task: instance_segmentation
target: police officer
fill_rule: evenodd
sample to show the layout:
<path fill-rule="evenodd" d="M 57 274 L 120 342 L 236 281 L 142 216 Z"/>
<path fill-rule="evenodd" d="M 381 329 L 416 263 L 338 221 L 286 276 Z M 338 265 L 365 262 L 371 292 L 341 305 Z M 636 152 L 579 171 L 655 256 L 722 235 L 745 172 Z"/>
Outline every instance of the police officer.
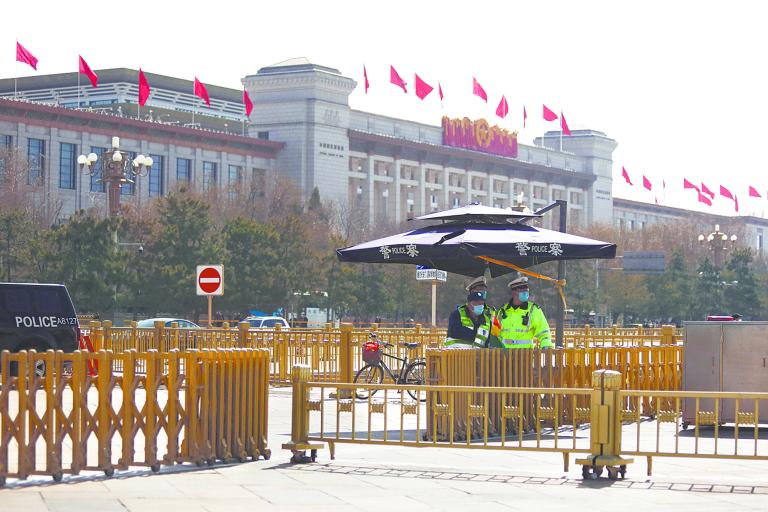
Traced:
<path fill-rule="evenodd" d="M 466 287 L 468 293 L 466 302 L 450 313 L 447 337 L 443 345 L 447 348 L 485 348 L 489 337 L 495 312 L 486 302 L 487 294 L 487 286 L 485 277 L 481 276 L 470 282 Z"/>
<path fill-rule="evenodd" d="M 511 291 L 511 297 L 509 303 L 505 304 L 497 313 L 501 326 L 499 337 L 501 344 L 507 349 L 533 348 L 533 340 L 537 337 L 541 348 L 552 348 L 552 344 L 549 325 L 541 308 L 529 299 L 528 277 L 518 277 L 508 284 Z"/>

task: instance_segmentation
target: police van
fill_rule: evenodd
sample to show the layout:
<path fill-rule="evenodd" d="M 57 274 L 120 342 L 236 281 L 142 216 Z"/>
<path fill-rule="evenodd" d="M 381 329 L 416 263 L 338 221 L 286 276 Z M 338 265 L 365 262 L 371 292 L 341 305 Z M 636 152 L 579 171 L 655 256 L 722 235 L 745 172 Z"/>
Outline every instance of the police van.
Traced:
<path fill-rule="evenodd" d="M 42 353 L 50 349 L 72 352 L 78 349 L 80 330 L 74 306 L 65 286 L 58 284 L 0 283 L 0 349 L 15 352 L 32 349 Z M 44 362 L 35 367 L 35 372 L 41 375 L 45 373 Z"/>

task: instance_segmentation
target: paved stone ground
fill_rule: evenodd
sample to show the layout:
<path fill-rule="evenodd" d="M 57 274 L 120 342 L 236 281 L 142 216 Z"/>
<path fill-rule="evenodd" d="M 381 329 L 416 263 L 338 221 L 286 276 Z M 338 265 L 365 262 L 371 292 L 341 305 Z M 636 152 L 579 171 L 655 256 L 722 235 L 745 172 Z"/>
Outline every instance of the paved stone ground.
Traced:
<path fill-rule="evenodd" d="M 279 446 L 290 438 L 290 389 L 273 389 L 270 395 L 270 445 L 273 451 L 272 460 L 200 469 L 190 466 L 165 467 L 158 476 L 145 469 L 117 473 L 112 479 L 95 473 L 66 478 L 61 484 L 54 484 L 49 477 L 35 477 L 23 482 L 12 482 L 0 494 L 0 510 L 29 512 L 154 511 L 173 512 L 269 510 L 357 511 L 366 510 L 476 510 L 484 512 L 496 510 L 598 510 L 637 509 L 713 511 L 717 510 L 768 511 L 768 463 L 762 461 L 697 460 L 684 458 L 654 458 L 654 477 L 646 477 L 645 459 L 631 465 L 625 481 L 581 481 L 580 468 L 572 463 L 569 473 L 563 473 L 562 458 L 558 453 L 499 452 L 438 448 L 410 448 L 394 446 L 337 445 L 336 460 L 330 462 L 327 450 L 320 452 L 317 464 L 288 465 L 289 453 L 281 451 Z"/>

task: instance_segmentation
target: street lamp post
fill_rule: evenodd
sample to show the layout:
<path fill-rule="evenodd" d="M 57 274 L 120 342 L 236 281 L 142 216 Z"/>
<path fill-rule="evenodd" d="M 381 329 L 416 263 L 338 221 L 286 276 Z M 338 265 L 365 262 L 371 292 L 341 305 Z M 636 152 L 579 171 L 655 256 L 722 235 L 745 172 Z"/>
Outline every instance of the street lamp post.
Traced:
<path fill-rule="evenodd" d="M 734 245 L 738 238 L 735 234 L 729 237 L 726 233 L 720 231 L 720 225 L 716 224 L 713 232 L 712 232 L 707 235 L 699 234 L 698 239 L 699 243 L 704 244 L 706 242 L 709 248 L 713 253 L 713 262 L 715 267 L 722 268 L 725 261 L 725 253 L 730 247 Z"/>
<path fill-rule="evenodd" d="M 119 215 L 120 197 L 120 188 L 123 183 L 134 183 L 134 178 L 148 175 L 153 163 L 153 159 L 140 153 L 133 161 L 124 159 L 124 151 L 119 150 L 119 137 L 112 137 L 112 146 L 110 150 L 104 152 L 102 159 L 102 174 L 101 181 L 106 184 L 108 203 L 107 211 L 109 216 L 115 216 Z M 94 152 L 87 155 L 80 155 L 77 160 L 81 171 L 88 175 L 93 175 L 98 157 Z"/>

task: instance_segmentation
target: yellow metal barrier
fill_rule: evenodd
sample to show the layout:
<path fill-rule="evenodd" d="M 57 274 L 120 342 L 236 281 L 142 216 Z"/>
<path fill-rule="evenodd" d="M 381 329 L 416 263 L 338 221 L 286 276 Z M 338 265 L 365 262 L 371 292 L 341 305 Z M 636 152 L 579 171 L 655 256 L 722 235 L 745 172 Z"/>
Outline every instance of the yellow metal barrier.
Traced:
<path fill-rule="evenodd" d="M 76 474 L 84 470 L 99 470 L 110 476 L 116 469 L 147 465 L 155 472 L 163 464 L 268 457 L 267 430 L 269 354 L 266 350 L 228 350 L 180 352 L 176 349 L 163 353 L 152 350 L 142 353 L 131 351 L 115 354 L 110 351 L 64 353 L 50 351 L 39 354 L 33 351 L 14 353 L 3 351 L 0 369 L 0 484 L 10 477 L 22 479 L 35 474 L 51 475 L 57 482 L 66 473 Z M 34 369 L 41 361 L 45 366 L 45 376 L 36 375 Z M 87 370 L 89 363 L 96 365 L 97 376 L 90 376 Z M 124 369 L 120 374 L 114 371 L 117 362 Z M 145 371 L 144 375 L 136 374 L 139 364 Z"/>
<path fill-rule="evenodd" d="M 264 348 L 270 351 L 270 381 L 274 384 L 290 384 L 291 368 L 297 364 L 309 365 L 314 381 L 335 382 L 351 382 L 356 372 L 363 366 L 362 348 L 372 330 L 379 338 L 393 345 L 387 352 L 402 358 L 407 354 L 409 360 L 425 358 L 428 350 L 441 347 L 445 336 L 444 331 L 417 326 L 413 329 L 380 329 L 375 325 L 370 329 L 355 329 L 349 324 L 343 324 L 338 330 L 327 326 L 323 329 L 251 329 L 247 323 L 238 324 L 237 328 L 189 329 L 167 328 L 159 322 L 153 329 L 137 329 L 135 325 L 125 328 L 116 328 L 107 323 L 92 322 L 90 330 L 96 345 L 118 352 L 134 348 L 140 353 L 153 349 L 163 352 L 176 349 L 180 351 L 223 348 Z M 622 372 L 630 384 L 625 388 L 679 390 L 682 353 L 674 328 L 667 326 L 649 333 L 639 329 L 590 329 L 588 325 L 582 330 L 566 330 L 566 348 L 553 351 L 551 357 L 561 359 L 548 363 L 542 361 L 540 378 L 550 380 L 554 387 L 576 387 L 589 385 L 591 371 L 600 368 L 615 369 Z M 137 361 L 137 372 L 144 374 L 143 361 Z"/>

